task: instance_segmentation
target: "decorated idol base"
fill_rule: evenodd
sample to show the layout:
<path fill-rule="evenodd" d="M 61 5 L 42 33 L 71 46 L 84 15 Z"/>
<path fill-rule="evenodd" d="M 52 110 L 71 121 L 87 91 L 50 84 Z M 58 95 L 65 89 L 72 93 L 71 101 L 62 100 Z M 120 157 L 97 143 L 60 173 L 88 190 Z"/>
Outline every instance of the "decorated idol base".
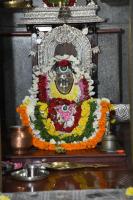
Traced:
<path fill-rule="evenodd" d="M 83 68 L 79 67 L 80 61 L 75 57 L 71 55 L 59 56 L 61 55 L 53 57 L 49 62 L 47 69 L 43 70 L 37 67 L 34 67 L 33 72 L 33 82 L 32 87 L 30 90 L 30 96 L 26 96 L 21 105 L 17 109 L 17 111 L 20 115 L 23 125 L 29 126 L 29 130 L 32 134 L 33 138 L 33 145 L 39 149 L 50 150 L 56 150 L 57 145 L 61 147 L 66 150 L 77 150 L 82 149 L 95 148 L 97 144 L 101 141 L 103 136 L 106 132 L 107 118 L 106 116 L 110 109 L 110 103 L 108 99 L 95 99 L 91 97 L 94 95 L 93 88 L 93 81 L 90 76 L 88 72 Z"/>

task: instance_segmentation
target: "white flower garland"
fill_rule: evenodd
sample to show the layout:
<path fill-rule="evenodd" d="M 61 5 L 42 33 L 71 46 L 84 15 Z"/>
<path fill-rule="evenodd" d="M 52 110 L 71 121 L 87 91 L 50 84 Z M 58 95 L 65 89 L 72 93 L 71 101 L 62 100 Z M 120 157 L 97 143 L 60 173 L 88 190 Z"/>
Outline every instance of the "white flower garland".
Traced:
<path fill-rule="evenodd" d="M 88 70 L 84 69 L 84 67 L 79 67 L 80 63 L 80 61 L 75 57 L 71 55 L 65 55 L 61 56 L 59 55 L 54 57 L 50 60 L 47 68 L 42 67 L 44 66 L 39 66 L 37 65 L 33 67 L 33 76 L 32 74 L 33 81 L 32 86 L 29 91 L 31 98 L 37 98 L 38 90 L 38 84 L 39 80 L 38 76 L 46 74 L 47 76 L 48 81 L 48 85 L 54 79 L 56 75 L 55 71 L 52 70 L 53 65 L 58 61 L 64 60 L 65 59 L 69 60 L 72 64 L 72 68 L 73 68 L 76 74 L 74 74 L 74 84 L 78 84 L 78 81 L 84 77 L 88 82 L 88 92 L 90 97 L 94 95 L 96 93 L 92 90 L 94 89 L 93 83 L 94 85 L 94 81 L 91 78 L 90 74 Z M 48 95 L 51 97 L 52 97 L 50 93 L 50 88 L 47 88 Z M 90 70 L 90 67 L 89 68 Z"/>

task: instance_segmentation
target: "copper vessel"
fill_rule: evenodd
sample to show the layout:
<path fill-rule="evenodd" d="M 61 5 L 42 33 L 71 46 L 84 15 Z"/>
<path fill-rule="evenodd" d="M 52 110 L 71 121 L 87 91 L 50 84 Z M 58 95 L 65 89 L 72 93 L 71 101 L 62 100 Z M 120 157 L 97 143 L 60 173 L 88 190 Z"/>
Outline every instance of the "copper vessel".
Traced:
<path fill-rule="evenodd" d="M 11 126 L 10 129 L 10 140 L 11 148 L 12 148 L 14 153 L 17 154 L 22 154 L 26 152 L 32 145 L 32 136 L 30 132 L 29 134 L 28 127 L 26 126 Z"/>

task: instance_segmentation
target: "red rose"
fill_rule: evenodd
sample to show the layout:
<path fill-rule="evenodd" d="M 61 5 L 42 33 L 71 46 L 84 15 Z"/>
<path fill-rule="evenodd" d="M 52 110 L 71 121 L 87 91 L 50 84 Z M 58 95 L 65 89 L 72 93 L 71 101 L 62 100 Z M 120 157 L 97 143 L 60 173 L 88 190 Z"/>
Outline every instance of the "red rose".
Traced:
<path fill-rule="evenodd" d="M 62 60 L 57 62 L 58 66 L 64 67 L 69 66 L 71 66 L 71 62 L 67 60 L 63 59 L 65 60 Z"/>
<path fill-rule="evenodd" d="M 63 125 L 58 123 L 59 122 L 55 123 L 54 124 L 56 131 L 63 131 Z"/>
<path fill-rule="evenodd" d="M 47 100 L 48 96 L 46 88 L 47 84 L 47 77 L 44 75 L 39 75 L 38 78 L 39 78 L 38 87 L 39 91 L 38 96 L 39 100 L 43 102 Z"/>

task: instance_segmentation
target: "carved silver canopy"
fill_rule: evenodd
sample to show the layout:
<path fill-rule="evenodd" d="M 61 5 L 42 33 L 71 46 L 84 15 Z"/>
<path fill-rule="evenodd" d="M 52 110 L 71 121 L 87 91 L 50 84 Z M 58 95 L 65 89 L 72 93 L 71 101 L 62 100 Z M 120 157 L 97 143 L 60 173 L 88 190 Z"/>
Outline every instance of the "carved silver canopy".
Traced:
<path fill-rule="evenodd" d="M 93 65 L 92 62 L 92 50 L 90 42 L 88 38 L 78 29 L 65 24 L 62 26 L 57 27 L 53 29 L 52 30 L 52 31 L 45 34 L 44 35 L 43 37 L 40 45 L 38 45 L 38 64 L 39 68 L 43 69 L 48 67 L 48 64 L 51 59 L 51 58 L 55 56 L 55 50 L 58 45 L 71 44 L 75 48 L 77 56 L 76 54 L 77 59 L 80 61 L 80 67 L 84 69 L 89 70 L 88 72 L 89 72 Z"/>
<path fill-rule="evenodd" d="M 24 17 L 17 23 L 22 24 L 35 24 L 33 25 L 42 24 L 53 24 L 76 23 L 88 23 L 99 22 L 103 22 L 104 20 L 97 15 L 98 5 L 95 4 L 94 1 L 90 0 L 92 1 L 86 5 L 88 6 L 75 6 L 69 7 L 71 14 L 71 16 L 66 20 L 62 19 L 64 18 L 58 18 L 60 9 L 59 7 L 51 7 L 35 8 L 31 10 L 24 12 Z"/>

